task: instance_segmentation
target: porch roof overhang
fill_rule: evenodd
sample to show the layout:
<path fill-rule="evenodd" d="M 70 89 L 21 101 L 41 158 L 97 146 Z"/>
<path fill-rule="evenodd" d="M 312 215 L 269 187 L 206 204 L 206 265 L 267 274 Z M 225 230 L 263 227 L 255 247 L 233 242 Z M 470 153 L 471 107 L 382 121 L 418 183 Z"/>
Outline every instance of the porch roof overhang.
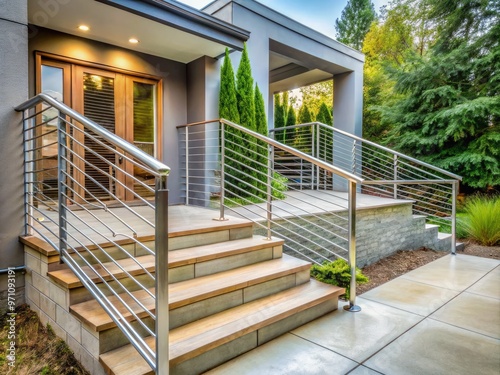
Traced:
<path fill-rule="evenodd" d="M 243 44 L 250 36 L 249 32 L 183 4 L 169 0 L 87 0 L 55 2 L 53 7 L 47 7 L 45 3 L 37 0 L 28 0 L 28 19 L 31 24 L 137 51 L 184 63 L 188 63 L 202 56 L 219 57 L 227 47 L 238 50 L 243 50 Z M 83 23 L 91 28 L 84 33 L 77 28 Z M 138 44 L 132 45 L 128 40 L 133 37 L 139 40 Z"/>

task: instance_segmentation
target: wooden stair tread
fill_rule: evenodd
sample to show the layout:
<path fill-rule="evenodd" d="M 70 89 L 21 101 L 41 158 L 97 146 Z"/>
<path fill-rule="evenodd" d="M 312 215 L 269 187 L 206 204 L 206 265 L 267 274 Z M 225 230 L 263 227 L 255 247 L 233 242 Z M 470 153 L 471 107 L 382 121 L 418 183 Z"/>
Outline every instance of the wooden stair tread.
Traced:
<path fill-rule="evenodd" d="M 170 343 L 169 356 L 171 365 L 176 365 L 180 363 L 242 336 L 326 301 L 331 298 L 336 298 L 343 293 L 345 289 L 311 280 L 310 282 L 267 297 L 262 298 L 202 319 L 170 331 L 169 338 Z M 100 362 L 114 374 L 149 374 L 151 370 L 147 364 L 131 345 L 128 345 L 100 355 Z M 154 349 L 155 343 L 153 337 L 148 337 L 145 341 Z M 134 372 L 126 371 L 134 363 Z"/>
<path fill-rule="evenodd" d="M 290 256 L 285 255 L 281 258 L 275 259 L 242 267 L 235 269 L 172 284 L 169 284 L 169 306 L 171 310 L 177 308 L 216 296 L 298 272 L 310 269 L 310 263 Z M 91 300 L 70 306 L 70 311 L 84 322 L 97 331 L 108 329 L 115 325 L 108 315 L 95 300 Z M 147 291 L 140 290 L 130 293 L 151 312 L 155 310 L 155 301 Z M 132 309 L 136 315 L 142 318 L 149 314 L 127 294 L 119 295 Z M 127 320 L 134 320 L 133 315 L 121 304 L 116 296 L 112 296 L 108 298 Z M 154 288 L 150 288 L 149 292 L 154 295 Z"/>
<path fill-rule="evenodd" d="M 269 240 L 262 236 L 254 235 L 253 237 L 236 240 L 222 242 L 215 244 L 204 245 L 200 246 L 187 248 L 178 250 L 170 251 L 168 255 L 169 259 L 169 268 L 211 260 L 227 256 L 234 255 L 271 247 L 283 245 L 284 241 L 283 240 L 274 238 Z"/>
<path fill-rule="evenodd" d="M 90 277 L 93 282 L 97 283 L 102 282 L 101 278 L 99 276 L 103 277 L 106 281 L 112 280 L 112 275 L 117 278 L 121 278 L 126 277 L 128 273 L 134 276 L 145 273 L 144 268 L 149 272 L 154 272 L 155 268 L 155 257 L 152 255 L 146 255 L 133 258 L 126 258 L 114 261 L 119 264 L 119 266 L 113 262 L 106 262 L 101 265 L 93 265 L 97 273 L 88 266 L 83 266 L 81 267 L 85 274 Z M 49 277 L 62 286 L 70 289 L 82 286 L 82 284 L 76 275 L 69 269 L 62 269 L 60 270 L 48 272 Z"/>

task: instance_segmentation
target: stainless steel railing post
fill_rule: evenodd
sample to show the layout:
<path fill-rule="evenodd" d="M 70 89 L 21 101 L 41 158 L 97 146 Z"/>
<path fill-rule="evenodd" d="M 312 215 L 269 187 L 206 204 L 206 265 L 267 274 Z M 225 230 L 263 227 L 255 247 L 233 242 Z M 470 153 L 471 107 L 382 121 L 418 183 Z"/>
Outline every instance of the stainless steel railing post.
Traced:
<path fill-rule="evenodd" d="M 168 375 L 169 371 L 169 313 L 168 290 L 168 200 L 167 177 L 166 175 L 156 178 L 155 205 L 155 270 L 155 289 L 156 299 L 155 303 L 156 313 L 156 325 L 155 329 L 156 337 L 156 373 L 160 375 Z"/>
<path fill-rule="evenodd" d="M 362 311 L 360 307 L 356 305 L 356 182 L 352 181 L 348 181 L 348 232 L 349 254 L 349 261 L 351 278 L 350 283 L 350 288 L 349 305 L 344 306 L 344 310 L 352 312 L 357 312 Z"/>
<path fill-rule="evenodd" d="M 273 162 L 274 160 L 274 145 L 268 145 L 268 163 L 267 167 L 268 171 L 267 176 L 267 239 L 271 240 L 272 236 L 271 232 L 272 212 L 272 184 L 274 172 Z"/>
<path fill-rule="evenodd" d="M 320 159 L 320 128 L 318 124 L 317 123 L 313 126 L 316 128 L 316 137 L 315 141 L 316 145 L 316 158 L 319 159 Z M 320 180 L 320 170 L 318 166 L 316 166 L 316 190 L 319 190 Z"/>
<path fill-rule="evenodd" d="M 394 154 L 393 159 L 393 177 L 394 181 L 397 181 L 398 179 L 398 155 Z M 398 185 L 396 182 L 393 186 L 393 198 L 396 199 L 397 199 L 398 193 Z"/>
<path fill-rule="evenodd" d="M 311 131 L 312 135 L 311 142 L 311 155 L 316 158 L 316 143 L 315 141 L 316 127 L 315 125 L 311 125 Z M 313 163 L 311 166 L 311 189 L 313 189 L 314 191 L 316 166 Z"/>
<path fill-rule="evenodd" d="M 66 252 L 67 238 L 67 224 L 66 207 L 67 185 L 66 181 L 67 159 L 67 149 L 66 124 L 64 120 L 65 116 L 60 110 L 58 113 L 58 160 L 58 205 L 59 227 L 59 251 L 62 256 Z"/>
<path fill-rule="evenodd" d="M 451 251 L 452 255 L 456 255 L 456 205 L 458 190 L 458 181 L 454 181 L 452 184 L 452 205 L 451 226 Z"/>
<path fill-rule="evenodd" d="M 186 127 L 185 130 L 186 134 L 185 135 L 185 158 L 186 168 L 185 166 L 186 174 L 186 200 L 184 204 L 189 205 L 189 154 L 189 127 Z"/>
<path fill-rule="evenodd" d="M 35 168 L 33 167 L 34 159 L 34 131 L 36 123 L 34 117 L 29 121 L 33 124 L 30 126 L 26 125 L 27 121 L 25 117 L 25 111 L 23 111 L 23 143 L 24 165 L 24 204 L 25 210 L 24 214 L 25 224 L 24 232 L 25 236 L 33 234 L 33 203 L 34 177 L 33 172 Z M 30 139 L 28 146 L 27 139 Z M 27 128 L 31 128 L 29 132 Z"/>
<path fill-rule="evenodd" d="M 221 161 L 220 184 L 220 209 L 219 220 L 224 220 L 224 214 L 225 214 L 224 210 L 225 194 L 225 126 L 224 122 L 220 122 L 221 142 Z"/>

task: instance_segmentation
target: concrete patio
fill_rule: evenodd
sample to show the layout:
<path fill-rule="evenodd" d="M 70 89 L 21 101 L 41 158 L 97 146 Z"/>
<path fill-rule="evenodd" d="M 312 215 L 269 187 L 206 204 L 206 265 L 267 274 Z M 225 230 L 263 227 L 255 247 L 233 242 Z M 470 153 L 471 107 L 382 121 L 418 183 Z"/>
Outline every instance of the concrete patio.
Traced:
<path fill-rule="evenodd" d="M 363 310 L 357 314 L 344 311 L 341 303 L 338 310 L 278 338 L 207 373 L 211 375 L 236 374 L 252 375 L 305 374 L 342 374 L 363 375 L 383 374 L 412 375 L 465 374 L 500 375 L 500 261 L 464 255 L 448 255 L 365 293 L 356 300 Z"/>

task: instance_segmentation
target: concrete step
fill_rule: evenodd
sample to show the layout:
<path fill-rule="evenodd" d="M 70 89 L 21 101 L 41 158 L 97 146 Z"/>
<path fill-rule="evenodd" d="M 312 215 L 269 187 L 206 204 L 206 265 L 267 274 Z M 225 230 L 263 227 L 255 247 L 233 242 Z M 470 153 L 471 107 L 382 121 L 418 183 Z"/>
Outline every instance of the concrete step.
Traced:
<path fill-rule="evenodd" d="M 307 283 L 233 308 L 204 318 L 172 330 L 169 335 L 170 348 L 169 352 L 170 362 L 170 374 L 199 374 L 221 364 L 278 336 L 338 308 L 338 296 L 344 293 L 344 289 L 312 280 Z M 100 362 L 109 374 L 129 375 L 152 374 L 152 370 L 130 344 L 100 355 Z M 154 350 L 154 338 L 150 337 L 145 340 Z"/>

